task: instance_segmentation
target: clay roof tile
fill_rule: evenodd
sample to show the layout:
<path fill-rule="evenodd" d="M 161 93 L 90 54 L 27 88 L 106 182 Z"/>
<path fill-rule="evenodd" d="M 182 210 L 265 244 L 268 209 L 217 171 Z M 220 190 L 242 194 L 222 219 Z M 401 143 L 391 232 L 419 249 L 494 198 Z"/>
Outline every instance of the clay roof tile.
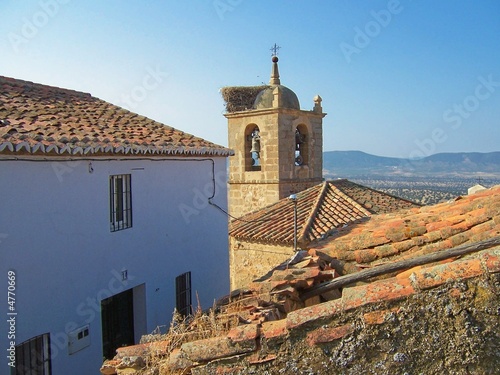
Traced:
<path fill-rule="evenodd" d="M 370 261 L 374 265 L 422 254 L 439 251 L 466 243 L 473 243 L 495 237 L 500 235 L 500 185 L 475 194 L 450 202 L 441 203 L 433 206 L 426 206 L 415 209 L 397 211 L 390 213 L 374 215 L 368 220 L 361 222 L 353 222 L 349 231 L 343 231 L 331 232 L 330 236 L 311 245 L 312 248 L 319 249 L 326 254 L 345 261 L 353 261 L 355 251 L 366 250 L 373 250 L 377 259 Z M 389 245 L 397 252 L 389 251 L 385 245 Z"/>

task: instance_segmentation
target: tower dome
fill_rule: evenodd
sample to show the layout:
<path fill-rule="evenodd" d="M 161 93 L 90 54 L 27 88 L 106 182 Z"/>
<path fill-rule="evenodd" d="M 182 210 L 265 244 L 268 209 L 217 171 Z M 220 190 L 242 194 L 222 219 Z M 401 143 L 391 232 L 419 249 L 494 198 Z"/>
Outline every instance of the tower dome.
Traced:
<path fill-rule="evenodd" d="M 258 109 L 266 109 L 275 107 L 273 103 L 276 92 L 280 97 L 280 103 L 279 107 L 284 108 L 296 109 L 299 110 L 300 106 L 298 98 L 296 94 L 292 90 L 285 86 L 281 85 L 279 76 L 278 65 L 278 57 L 274 55 L 272 59 L 273 65 L 269 86 L 260 92 L 256 97 L 253 108 Z"/>

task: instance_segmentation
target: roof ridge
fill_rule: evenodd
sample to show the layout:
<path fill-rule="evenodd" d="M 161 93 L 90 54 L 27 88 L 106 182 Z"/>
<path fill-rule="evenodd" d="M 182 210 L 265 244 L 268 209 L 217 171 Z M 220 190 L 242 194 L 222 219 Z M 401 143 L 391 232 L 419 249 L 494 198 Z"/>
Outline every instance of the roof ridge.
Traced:
<path fill-rule="evenodd" d="M 414 204 L 420 207 L 424 206 L 423 205 L 408 199 L 397 196 L 374 188 L 356 183 L 347 179 L 341 179 L 341 181 L 349 182 L 349 183 L 377 193 L 392 197 L 406 202 Z M 332 179 L 331 182 L 335 182 Z"/>
<path fill-rule="evenodd" d="M 371 212 L 361 204 L 354 199 L 333 183 L 332 183 L 339 195 L 343 196 L 346 200 L 352 203 L 368 216 L 372 216 L 375 214 Z M 352 183 L 352 182 L 346 179 L 343 180 Z M 326 181 L 330 183 L 335 181 Z M 363 185 L 360 185 L 356 184 L 356 185 L 361 186 Z"/>
<path fill-rule="evenodd" d="M 48 89 L 52 90 L 61 91 L 74 95 L 82 97 L 92 97 L 96 99 L 100 99 L 94 97 L 89 93 L 72 89 L 64 88 L 58 86 L 54 86 L 35 82 L 31 81 L 24 80 L 11 77 L 1 76 L 0 74 L 0 82 L 4 81 L 12 84 L 16 86 L 28 86 L 37 89 Z"/>
<path fill-rule="evenodd" d="M 315 217 L 319 210 L 320 205 L 328 189 L 328 185 L 327 181 L 324 181 L 321 190 L 318 195 L 316 201 L 313 206 L 310 212 L 308 219 L 304 224 L 304 226 L 299 237 L 297 241 L 299 242 L 303 241 L 307 233 L 310 229 L 313 221 Z"/>

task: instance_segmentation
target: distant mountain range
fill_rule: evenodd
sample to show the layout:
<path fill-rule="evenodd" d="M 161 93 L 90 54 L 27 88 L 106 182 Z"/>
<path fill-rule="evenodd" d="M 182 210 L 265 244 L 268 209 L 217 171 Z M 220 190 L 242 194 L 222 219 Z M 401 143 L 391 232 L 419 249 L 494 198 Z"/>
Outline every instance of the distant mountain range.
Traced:
<path fill-rule="evenodd" d="M 439 153 L 417 160 L 377 156 L 358 151 L 330 151 L 323 153 L 323 167 L 325 177 L 341 177 L 350 178 L 358 176 L 415 177 L 431 176 L 436 177 L 476 177 L 500 178 L 500 152 L 480 153 Z"/>

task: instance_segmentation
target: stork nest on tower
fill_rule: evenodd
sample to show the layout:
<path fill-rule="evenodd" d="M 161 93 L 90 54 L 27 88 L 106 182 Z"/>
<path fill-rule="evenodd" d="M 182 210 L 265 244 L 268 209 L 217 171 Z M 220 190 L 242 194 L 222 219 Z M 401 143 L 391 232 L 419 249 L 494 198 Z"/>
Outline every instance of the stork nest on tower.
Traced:
<path fill-rule="evenodd" d="M 229 113 L 247 110 L 252 109 L 254 105 L 255 100 L 258 94 L 269 86 L 265 85 L 258 86 L 244 86 L 228 87 L 224 87 L 220 90 L 223 98 L 225 102 L 226 111 Z"/>

